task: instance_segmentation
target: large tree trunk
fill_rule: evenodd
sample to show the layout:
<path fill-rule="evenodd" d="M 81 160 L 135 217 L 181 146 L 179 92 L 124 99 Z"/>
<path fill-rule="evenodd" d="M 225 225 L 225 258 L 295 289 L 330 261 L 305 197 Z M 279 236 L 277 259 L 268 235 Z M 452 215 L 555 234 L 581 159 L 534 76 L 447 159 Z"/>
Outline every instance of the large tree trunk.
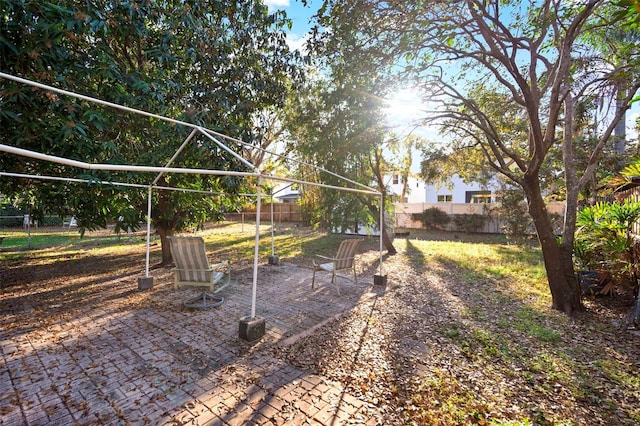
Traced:
<path fill-rule="evenodd" d="M 377 149 L 373 153 L 374 155 L 372 160 L 370 157 L 370 163 L 376 178 L 378 188 L 382 195 L 381 205 L 377 207 L 366 197 L 362 200 L 369 210 L 372 215 L 377 218 L 378 222 L 380 219 L 380 208 L 384 209 L 387 200 L 382 172 L 382 167 L 383 159 L 381 150 Z M 393 243 L 384 220 L 383 219 L 381 224 L 379 222 L 380 236 L 389 255 L 394 255 L 398 252 L 393 245 Z"/>
<path fill-rule="evenodd" d="M 167 236 L 172 236 L 174 233 L 174 227 L 169 225 L 172 223 L 166 219 L 166 213 L 170 204 L 168 191 L 164 190 L 158 190 L 158 204 L 155 210 L 155 215 L 152 215 L 155 229 L 160 237 L 162 257 L 161 265 L 169 265 L 173 261 Z M 158 183 L 161 185 L 167 185 L 163 175 Z"/>
<path fill-rule="evenodd" d="M 397 251 L 394 246 L 387 227 L 384 223 L 384 220 L 381 229 L 381 236 L 383 243 L 383 244 L 387 251 L 389 255 L 394 255 L 398 252 Z"/>
<path fill-rule="evenodd" d="M 170 249 L 169 240 L 168 242 L 167 236 L 173 235 L 173 229 L 166 229 L 163 227 L 157 227 L 156 229 L 160 237 L 161 245 L 162 258 L 161 265 L 169 265 L 173 261 Z"/>
<path fill-rule="evenodd" d="M 584 310 L 581 300 L 580 288 L 574 272 L 572 260 L 572 253 L 565 248 L 560 246 L 556 238 L 551 221 L 541 194 L 538 179 L 534 178 L 525 183 L 525 191 L 527 195 L 528 209 L 535 226 L 538 238 L 541 246 L 548 282 L 552 297 L 552 307 L 565 313 L 571 315 Z"/>

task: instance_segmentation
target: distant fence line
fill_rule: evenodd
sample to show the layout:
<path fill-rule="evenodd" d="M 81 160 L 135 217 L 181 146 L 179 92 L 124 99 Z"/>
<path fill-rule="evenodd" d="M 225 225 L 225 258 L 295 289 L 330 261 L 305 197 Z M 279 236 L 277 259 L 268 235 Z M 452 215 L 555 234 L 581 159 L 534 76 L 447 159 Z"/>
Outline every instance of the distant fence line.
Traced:
<path fill-rule="evenodd" d="M 478 215 L 483 219 L 478 222 L 478 227 L 470 232 L 489 233 L 502 233 L 500 220 L 496 213 L 490 213 L 494 204 L 446 203 L 394 203 L 394 211 L 395 227 L 410 229 L 423 229 L 423 223 L 413 220 L 413 214 L 422 212 L 430 208 L 436 208 L 448 214 L 452 218 L 451 223 L 445 226 L 445 230 L 458 231 L 455 218 L 467 215 Z M 287 203 L 273 203 L 273 219 L 275 223 L 286 222 L 303 223 L 304 221 L 299 205 Z M 243 212 L 225 214 L 225 220 L 238 222 L 255 221 L 256 217 L 256 209 L 249 209 Z M 564 216 L 565 203 L 549 203 L 547 207 L 550 214 Z M 260 222 L 271 222 L 271 204 L 262 204 Z"/>
<path fill-rule="evenodd" d="M 442 227 L 446 230 L 455 231 L 461 231 L 456 224 L 456 217 L 462 217 L 466 215 L 476 215 L 482 218 L 474 229 L 466 229 L 471 232 L 488 233 L 503 233 L 502 226 L 499 216 L 493 212 L 492 208 L 495 204 L 472 203 L 395 203 L 395 224 L 397 228 L 418 229 L 422 229 L 423 225 L 420 221 L 413 220 L 413 215 L 421 213 L 430 208 L 436 208 L 448 214 L 452 219 L 449 224 Z M 546 208 L 550 214 L 555 215 L 564 216 L 565 203 L 549 203 Z"/>
<path fill-rule="evenodd" d="M 499 218 L 496 214 L 490 213 L 492 204 L 448 203 L 394 203 L 394 210 L 395 228 L 422 229 L 424 224 L 413 219 L 412 214 L 421 213 L 430 208 L 436 208 L 448 214 L 452 219 L 450 223 L 443 228 L 447 230 L 458 231 L 455 218 L 467 215 L 477 215 L 483 218 L 472 232 L 489 233 L 502 233 L 501 224 Z M 299 205 L 291 203 L 273 203 L 273 222 L 278 223 L 286 222 L 299 223 L 304 223 L 304 218 Z M 225 220 L 235 222 L 256 221 L 256 209 L 249 209 L 242 212 L 224 214 Z M 0 216 L 0 227 L 23 226 L 23 216 Z M 262 204 L 260 222 L 270 222 L 272 218 L 272 205 L 268 204 Z M 552 214 L 564 216 L 565 203 L 548 203 L 547 210 Z M 51 225 L 56 226 L 64 225 L 62 218 L 55 216 L 47 216 L 41 226 Z"/>
<path fill-rule="evenodd" d="M 17 227 L 26 226 L 28 223 L 35 227 L 36 226 L 63 226 L 65 221 L 64 219 L 59 216 L 46 215 L 39 220 L 34 220 L 29 218 L 29 215 L 0 215 L 0 227 L 12 228 Z"/>
<path fill-rule="evenodd" d="M 286 222 L 291 222 L 300 223 L 304 222 L 303 216 L 298 205 L 290 203 L 273 203 L 273 219 L 275 223 Z M 252 221 L 256 221 L 257 214 L 255 209 L 249 209 L 245 211 L 234 213 L 225 213 L 225 220 L 237 222 Z M 260 222 L 271 221 L 271 204 L 262 204 L 261 209 Z"/>

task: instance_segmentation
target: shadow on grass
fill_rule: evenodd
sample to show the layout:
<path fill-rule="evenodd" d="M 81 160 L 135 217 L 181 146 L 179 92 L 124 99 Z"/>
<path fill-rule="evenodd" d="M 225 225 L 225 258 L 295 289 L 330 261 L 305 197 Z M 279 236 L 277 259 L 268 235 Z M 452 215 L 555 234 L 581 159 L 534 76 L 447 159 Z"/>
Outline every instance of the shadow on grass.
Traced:
<path fill-rule="evenodd" d="M 459 259 L 439 251 L 445 245 L 425 250 L 417 241 L 408 240 L 404 251 L 390 259 L 397 269 L 391 271 L 397 282 L 383 293 L 369 292 L 370 300 L 361 302 L 361 325 L 355 329 L 350 314 L 357 312 L 358 305 L 326 325 L 337 332 L 308 337 L 318 340 L 316 369 L 322 373 L 321 368 L 337 349 L 353 351 L 344 366 L 348 372 L 340 402 L 346 401 L 348 392 L 356 393 L 365 383 L 360 381 L 382 377 L 384 389 L 396 389 L 387 402 L 417 424 L 429 424 L 428 420 L 438 420 L 440 424 L 478 423 L 486 418 L 519 420 L 523 423 L 550 424 L 565 421 L 583 425 L 585 418 L 596 424 L 634 424 L 630 407 L 637 407 L 640 390 L 636 374 L 637 345 L 627 343 L 595 318 L 584 320 L 570 320 L 538 303 L 536 294 L 514 291 L 504 270 L 537 265 L 536 254 L 505 246 L 494 247 L 496 259 Z M 109 342 L 114 333 L 132 333 L 122 323 L 131 319 L 136 337 L 141 329 L 155 341 L 167 344 L 156 350 L 167 359 L 175 358 L 200 376 L 239 360 L 247 346 L 216 330 L 215 338 L 225 338 L 222 345 L 200 330 L 194 333 L 209 344 L 184 342 L 181 337 L 200 316 L 217 325 L 229 320 L 222 312 L 192 313 L 142 309 L 114 319 L 108 331 L 91 336 L 91 342 Z M 129 279 L 136 268 L 119 263 L 119 255 L 60 260 L 71 273 L 51 272 L 59 284 L 57 288 L 43 294 L 38 303 L 60 304 L 85 303 L 80 310 L 91 313 L 104 297 L 131 298 L 134 292 L 122 286 L 120 281 Z M 292 283 L 272 299 L 279 301 L 267 314 L 274 325 L 276 316 L 283 315 L 283 307 L 300 309 L 289 314 L 305 321 L 313 313 L 302 310 L 313 302 L 323 314 L 323 303 L 329 306 L 338 297 L 331 292 L 328 296 L 310 292 Z M 305 235 L 297 243 L 291 235 L 282 233 L 278 252 L 298 253 L 291 261 L 303 263 L 316 254 L 332 255 L 346 235 Z M 176 380 L 184 371 L 161 371 L 149 359 L 131 358 L 148 379 L 150 391 L 158 392 L 157 382 Z M 209 245 L 209 249 L 231 253 L 245 246 L 253 248 L 254 236 L 237 235 Z M 379 239 L 366 238 L 361 250 L 372 259 L 364 268 L 369 273 L 377 270 Z M 377 338 L 375 346 L 392 368 L 386 371 L 369 362 L 367 341 Z M 46 282 L 50 265 L 25 264 L 18 272 L 27 274 L 33 265 L 39 280 Z M 296 370 L 283 368 L 286 372 L 272 386 L 286 387 L 302 375 Z M 88 351 L 75 342 L 65 342 L 71 352 L 84 354 Z M 38 295 L 30 294 L 10 303 L 32 303 Z M 270 246 L 269 233 L 261 237 L 261 253 Z M 236 406 L 251 405 L 248 397 L 236 402 Z M 350 333 L 354 336 L 350 346 L 342 340 Z M 138 265 L 138 257 L 131 255 L 130 264 Z M 99 320 L 111 321 L 108 311 Z M 263 401 L 278 400 L 269 393 Z M 461 246 L 448 246 L 447 250 L 461 250 Z M 156 313 L 146 320 L 147 310 Z M 233 411 L 225 414 L 231 422 Z M 89 278 L 74 283 L 83 275 Z"/>
<path fill-rule="evenodd" d="M 490 270 L 489 265 L 479 262 L 457 261 L 444 254 L 433 256 L 432 264 L 449 292 L 464 308 L 454 313 L 460 320 L 442 325 L 439 333 L 454 345 L 467 361 L 481 371 L 489 366 L 503 378 L 526 384 L 525 390 L 511 398 L 526 407 L 525 400 L 538 400 L 539 404 L 529 405 L 525 412 L 530 420 L 540 424 L 555 424 L 576 409 L 569 406 L 552 410 L 548 408 L 560 392 L 566 400 L 575 401 L 581 410 L 590 413 L 586 418 L 599 423 L 611 421 L 622 424 L 633 424 L 637 416 L 632 410 L 620 411 L 616 392 L 608 393 L 607 388 L 612 380 L 627 395 L 638 394 L 640 383 L 629 379 L 634 368 L 613 359 L 606 353 L 617 352 L 625 359 L 635 359 L 638 354 L 637 348 L 622 341 L 613 341 L 609 338 L 617 332 L 594 316 L 571 320 L 558 312 L 550 310 L 550 303 L 540 302 L 528 286 L 533 284 L 525 281 L 507 284 L 509 277 Z M 541 266 L 540 253 L 523 251 L 515 247 L 504 246 L 496 248 L 505 269 L 518 268 L 524 265 Z M 596 366 L 615 363 L 619 372 L 607 372 Z M 572 420 L 581 423 L 586 417 L 577 417 Z"/>
<path fill-rule="evenodd" d="M 407 240 L 406 245 L 406 250 L 405 254 L 408 258 L 411 265 L 415 270 L 419 272 L 424 270 L 427 266 L 426 263 L 426 259 L 424 253 L 411 242 L 411 240 Z"/>
<path fill-rule="evenodd" d="M 640 383 L 635 377 L 635 364 L 624 360 L 636 360 L 640 354 L 637 346 L 616 336 L 616 331 L 598 317 L 571 319 L 558 312 L 550 310 L 550 300 L 540 287 L 541 261 L 539 251 L 515 246 L 494 246 L 485 253 L 481 245 L 467 246 L 462 243 L 429 245 L 427 249 L 416 240 L 407 239 L 405 248 L 391 264 L 393 283 L 384 293 L 372 297 L 384 297 L 385 303 L 374 303 L 366 315 L 364 328 L 353 329 L 353 319 L 348 315 L 332 323 L 333 332 L 324 332 L 318 337 L 309 337 L 309 345 L 328 348 L 316 355 L 317 372 L 334 378 L 325 366 L 332 365 L 333 348 L 350 348 L 354 357 L 372 358 L 362 350 L 366 340 L 372 338 L 370 324 L 380 324 L 375 333 L 384 333 L 387 362 L 396 365 L 382 387 L 395 390 L 394 409 L 416 424 L 467 424 L 503 418 L 544 425 L 562 422 L 604 424 L 636 424 L 640 414 L 632 407 L 637 407 Z M 348 365 L 341 363 L 351 371 L 341 382 L 355 390 L 370 386 L 361 382 L 367 374 L 354 361 Z M 344 342 L 344 336 L 353 333 L 357 341 Z M 470 259 L 460 254 L 469 249 Z M 376 364 L 371 364 L 371 371 L 376 371 Z M 451 257 L 446 250 L 455 251 Z M 296 358 L 295 350 L 289 356 Z"/>

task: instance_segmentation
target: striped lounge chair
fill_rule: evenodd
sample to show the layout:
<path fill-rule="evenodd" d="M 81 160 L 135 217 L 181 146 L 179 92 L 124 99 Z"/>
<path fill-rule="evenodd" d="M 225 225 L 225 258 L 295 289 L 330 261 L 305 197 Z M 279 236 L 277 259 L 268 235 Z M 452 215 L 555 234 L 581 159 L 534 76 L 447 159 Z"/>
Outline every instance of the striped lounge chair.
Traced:
<path fill-rule="evenodd" d="M 231 268 L 228 260 L 215 264 L 211 265 L 208 260 L 205 249 L 205 243 L 203 237 L 183 236 L 169 236 L 170 249 L 176 267 L 173 269 L 174 273 L 174 290 L 182 286 L 189 286 L 208 287 L 209 291 L 214 293 L 220 291 L 230 283 L 230 276 Z M 223 283 L 216 290 L 215 287 L 218 283 Z"/>

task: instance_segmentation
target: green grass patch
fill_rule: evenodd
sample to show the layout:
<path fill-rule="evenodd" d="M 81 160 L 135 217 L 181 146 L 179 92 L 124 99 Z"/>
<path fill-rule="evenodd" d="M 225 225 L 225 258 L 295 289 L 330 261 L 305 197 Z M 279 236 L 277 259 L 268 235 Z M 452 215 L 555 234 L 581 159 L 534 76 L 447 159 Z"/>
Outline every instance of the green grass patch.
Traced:
<path fill-rule="evenodd" d="M 505 338 L 498 334 L 496 334 L 487 330 L 479 329 L 474 329 L 472 333 L 472 337 L 475 341 L 476 345 L 485 356 L 489 358 L 496 358 L 509 357 L 511 352 L 509 348 L 509 343 Z"/>
<path fill-rule="evenodd" d="M 550 305 L 551 299 L 540 249 L 535 247 L 471 242 L 410 240 L 407 244 L 410 249 L 412 259 L 421 256 L 424 263 L 436 262 L 444 265 L 447 269 L 456 271 L 456 277 L 471 286 L 480 287 L 494 286 L 502 290 L 508 290 L 511 296 L 522 300 L 526 299 L 537 307 L 546 307 Z"/>
<path fill-rule="evenodd" d="M 437 369 L 432 372 L 432 377 L 426 378 L 414 392 L 411 397 L 411 401 L 404 413 L 407 424 L 418 425 L 439 424 L 443 425 L 464 424 L 488 424 L 488 418 L 491 411 L 489 405 L 477 399 L 472 391 L 468 389 L 448 371 Z"/>
<path fill-rule="evenodd" d="M 52 247 L 62 246 L 74 243 L 80 241 L 80 235 L 73 233 L 34 233 L 30 236 L 25 232 L 18 233 L 11 233 L 11 235 L 5 235 L 2 243 L 0 246 L 3 250 L 8 251 L 32 249 Z"/>
<path fill-rule="evenodd" d="M 268 230 L 261 230 L 259 245 L 259 251 L 262 256 L 272 253 L 272 243 L 275 254 L 283 258 L 310 258 L 317 254 L 330 255 L 334 254 L 341 241 L 346 237 L 342 235 L 325 234 L 313 232 L 304 233 L 276 232 L 272 235 Z M 210 231 L 202 234 L 206 242 L 208 250 L 212 250 L 216 255 L 241 259 L 253 258 L 255 248 L 255 233 L 248 229 L 244 232 L 220 232 Z"/>
<path fill-rule="evenodd" d="M 30 236 L 25 232 L 13 232 L 9 234 L 5 233 L 3 241 L 0 247 L 0 260 L 17 261 L 24 259 L 39 259 L 39 264 L 48 264 L 53 263 L 60 258 L 73 258 L 80 255 L 84 252 L 91 251 L 110 253 L 122 251 L 129 251 L 133 247 L 146 245 L 145 237 L 128 238 L 125 236 L 113 234 L 96 236 L 86 235 L 82 237 L 76 232 L 33 232 Z M 158 236 L 152 235 L 152 241 L 158 240 Z"/>
<path fill-rule="evenodd" d="M 542 318 L 538 312 L 530 307 L 524 306 L 515 313 L 518 320 L 514 322 L 513 326 L 520 331 L 521 331 L 542 342 L 555 343 L 560 343 L 560 334 L 556 331 L 549 328 L 541 324 Z"/>
<path fill-rule="evenodd" d="M 636 369 L 632 366 L 626 365 L 615 359 L 611 358 L 603 358 L 596 362 L 597 367 L 600 368 L 607 377 L 623 386 L 634 389 L 638 392 L 640 392 L 640 377 Z"/>
<path fill-rule="evenodd" d="M 442 335 L 452 339 L 456 339 L 460 337 L 462 325 L 461 324 L 456 322 L 453 322 L 442 326 L 441 331 Z"/>

